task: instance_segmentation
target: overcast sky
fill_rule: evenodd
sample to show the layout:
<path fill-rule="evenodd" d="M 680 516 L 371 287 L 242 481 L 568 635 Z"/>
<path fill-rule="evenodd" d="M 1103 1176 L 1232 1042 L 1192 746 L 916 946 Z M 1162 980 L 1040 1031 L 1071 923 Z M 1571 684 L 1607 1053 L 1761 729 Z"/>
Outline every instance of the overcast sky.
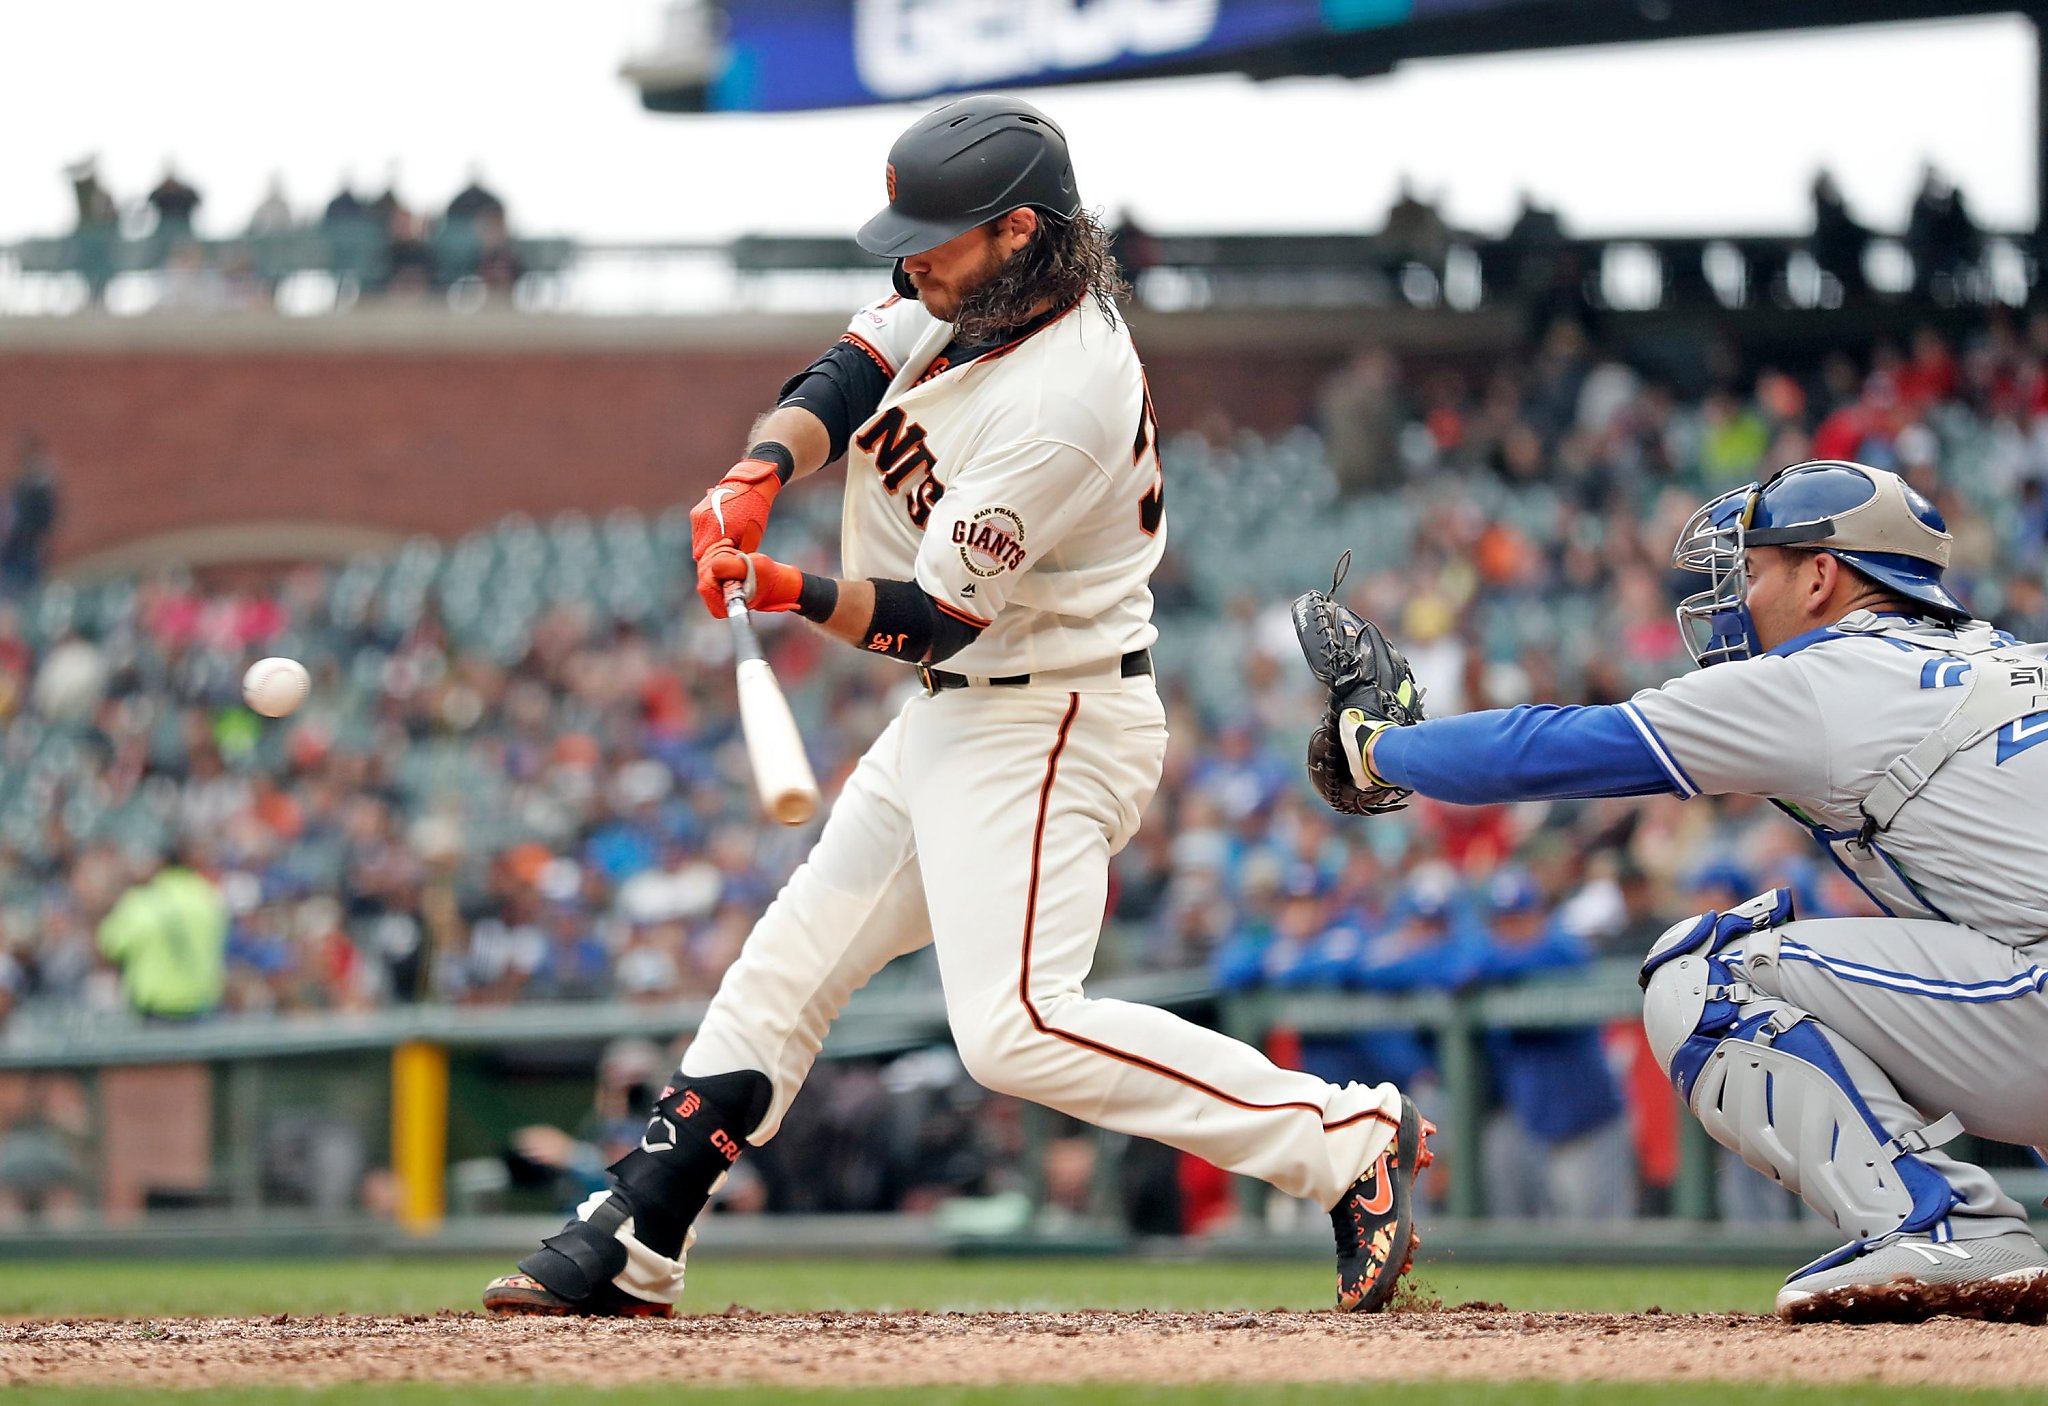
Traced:
<path fill-rule="evenodd" d="M 885 150 L 917 107 L 768 117 L 648 115 L 616 70 L 659 29 L 656 0 L 61 0 L 0 7 L 0 239 L 64 231 L 72 219 L 63 166 L 93 152 L 117 197 L 139 198 L 171 158 L 203 193 L 202 233 L 238 232 L 275 171 L 297 206 L 325 204 L 345 171 L 373 193 L 395 165 L 403 198 L 437 210 L 477 162 L 525 232 L 623 240 L 722 238 L 743 230 L 848 231 L 880 203 Z M 1796 231 L 1808 225 L 1807 183 L 1821 162 L 1834 166 L 1857 213 L 1880 228 L 1900 226 L 1923 160 L 1933 159 L 1963 186 L 1981 222 L 2008 228 L 2033 224 L 2034 33 L 2022 19 L 2002 18 L 1418 64 L 1381 79 L 1256 84 L 1226 78 L 1039 91 L 1032 96 L 1068 127 L 1085 200 L 1166 230 L 1375 229 L 1404 172 L 1460 226 L 1504 227 L 1522 188 L 1561 208 L 1575 232 Z"/>

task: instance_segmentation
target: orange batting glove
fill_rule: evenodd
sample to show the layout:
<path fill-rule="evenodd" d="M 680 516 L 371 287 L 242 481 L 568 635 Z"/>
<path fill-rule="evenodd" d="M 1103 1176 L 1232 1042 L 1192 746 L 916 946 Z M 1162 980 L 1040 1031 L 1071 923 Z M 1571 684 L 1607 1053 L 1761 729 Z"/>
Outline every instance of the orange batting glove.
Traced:
<path fill-rule="evenodd" d="M 713 617 L 723 619 L 727 616 L 725 595 L 728 582 L 743 582 L 745 600 L 750 611 L 784 612 L 796 609 L 802 587 L 802 571 L 759 553 L 745 554 L 728 543 L 719 543 L 700 561 L 697 590 Z"/>
<path fill-rule="evenodd" d="M 775 496 L 782 486 L 775 464 L 765 459 L 749 457 L 734 465 L 691 511 L 692 559 L 702 564 L 711 548 L 722 540 L 737 546 L 743 552 L 752 552 L 759 547 Z"/>

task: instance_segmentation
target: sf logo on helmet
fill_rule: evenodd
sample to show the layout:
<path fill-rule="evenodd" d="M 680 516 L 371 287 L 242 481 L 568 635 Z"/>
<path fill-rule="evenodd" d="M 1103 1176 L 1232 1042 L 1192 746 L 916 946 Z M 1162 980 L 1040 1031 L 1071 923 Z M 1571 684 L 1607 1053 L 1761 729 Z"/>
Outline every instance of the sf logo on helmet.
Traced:
<path fill-rule="evenodd" d="M 897 180 L 896 169 L 893 163 L 889 163 L 886 168 L 886 181 L 887 197 L 890 202 L 895 201 L 897 190 Z"/>

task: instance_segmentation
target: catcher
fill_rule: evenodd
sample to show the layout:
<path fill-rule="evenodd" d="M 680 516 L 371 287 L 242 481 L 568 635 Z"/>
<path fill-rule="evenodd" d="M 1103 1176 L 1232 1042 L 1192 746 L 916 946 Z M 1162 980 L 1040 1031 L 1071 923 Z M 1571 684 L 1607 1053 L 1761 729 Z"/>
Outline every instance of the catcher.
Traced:
<path fill-rule="evenodd" d="M 2048 751 L 2048 646 L 2023 643 L 1977 619 L 1942 582 L 1951 542 L 1939 512 L 1896 475 L 1855 463 L 1818 460 L 1713 499 L 1688 520 L 1673 561 L 1709 581 L 1678 608 L 1689 651 L 1706 668 L 1608 707 L 1518 707 L 1422 722 L 1408 665 L 1377 628 L 1317 591 L 1295 602 L 1295 626 L 1330 703 L 1309 744 L 1309 774 L 1335 810 L 1367 815 L 1398 807 L 1412 792 L 1463 805 L 1594 796 L 1745 794 L 1765 797 L 1813 836 L 1885 916 L 1796 921 L 1787 888 L 1674 923 L 1643 963 L 1644 1026 L 1658 1059 L 1707 1132 L 1840 1228 L 1848 1243 L 1791 1274 L 1776 1300 L 1788 1320 L 1913 1320 L 1941 1313 L 2041 1322 L 2048 1317 L 2048 1261 L 2021 1208 L 1984 1170 L 1943 1150 L 1960 1132 L 2030 1146 L 2048 1135 Z"/>

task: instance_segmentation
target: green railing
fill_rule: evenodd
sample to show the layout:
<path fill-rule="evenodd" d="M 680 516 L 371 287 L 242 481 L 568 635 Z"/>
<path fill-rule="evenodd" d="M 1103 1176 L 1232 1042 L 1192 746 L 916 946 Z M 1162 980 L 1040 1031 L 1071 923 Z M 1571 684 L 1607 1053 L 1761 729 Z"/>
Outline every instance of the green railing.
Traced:
<path fill-rule="evenodd" d="M 697 1030 L 707 1004 L 695 1001 L 657 1004 L 538 1003 L 486 1008 L 427 1006 L 279 1019 L 225 1017 L 184 1026 L 144 1025 L 105 1017 L 17 1031 L 0 1042 L 0 1070 L 101 1070 L 150 1065 L 208 1065 L 225 1164 L 219 1174 L 240 1209 L 259 1206 L 255 1112 L 265 1103 L 266 1064 L 389 1055 L 391 1150 L 404 1222 L 429 1230 L 443 1217 L 449 1052 L 529 1051 L 548 1046 L 591 1045 L 626 1036 L 664 1040 Z M 1459 994 L 1388 995 L 1269 991 L 1219 997 L 1201 972 L 1126 977 L 1091 984 L 1093 993 L 1168 1007 L 1219 1009 L 1227 1031 L 1260 1046 L 1278 1029 L 1309 1035 L 1415 1028 L 1432 1037 L 1446 1101 L 1441 1144 L 1449 1153 L 1446 1211 L 1461 1218 L 1483 1216 L 1486 1201 L 1475 1137 L 1487 1114 L 1481 1040 L 1488 1029 L 1560 1028 L 1635 1019 L 1640 1001 L 1633 962 L 1615 961 L 1565 976 Z M 861 1058 L 892 1054 L 950 1038 L 943 998 L 935 987 L 899 986 L 858 991 L 830 1034 L 826 1058 Z M 1673 1208 L 1687 1220 L 1714 1217 L 1712 1144 L 1688 1117 Z M 1246 1181 L 1247 1196 L 1261 1200 L 1264 1187 Z"/>
<path fill-rule="evenodd" d="M 1437 993 L 1399 996 L 1307 991 L 1265 991 L 1230 997 L 1223 1004 L 1225 1030 L 1241 1039 L 1261 1045 L 1274 1030 L 1287 1029 L 1302 1035 L 1335 1035 L 1374 1030 L 1419 1030 L 1432 1037 L 1446 1101 L 1445 1118 L 1437 1140 L 1448 1155 L 1447 1209 L 1452 1216 L 1475 1218 L 1485 1213 L 1485 1196 L 1477 1140 L 1486 1115 L 1482 1039 L 1487 1030 L 1556 1029 L 1638 1019 L 1642 1007 L 1635 960 L 1612 959 L 1578 972 L 1457 994 Z M 1682 1219 L 1711 1220 L 1715 1216 L 1714 1144 L 1690 1116 L 1680 1118 L 1680 1164 L 1672 1208 Z"/>
<path fill-rule="evenodd" d="M 124 1018 L 82 1016 L 13 1027 L 0 1042 L 0 1072 L 64 1071 L 91 1075 L 149 1066 L 207 1070 L 218 1152 L 213 1181 L 232 1211 L 253 1215 L 262 1211 L 262 1113 L 278 1090 L 271 1085 L 310 1068 L 333 1076 L 368 1057 L 388 1056 L 389 1143 L 399 1219 L 410 1231 L 431 1232 L 443 1220 L 447 1180 L 450 1052 L 529 1052 L 549 1046 L 592 1046 L 626 1036 L 665 1040 L 698 1030 L 708 1003 L 692 1001 L 654 1004 L 536 1003 L 487 1008 L 427 1006 L 294 1017 L 224 1017 L 185 1024 L 139 1024 Z M 833 1027 L 822 1054 L 837 1059 L 885 1056 L 950 1039 L 943 995 L 936 986 L 899 984 L 858 991 Z M 1188 973 L 1107 979 L 1094 985 L 1097 994 L 1170 1007 L 1206 1004 L 1213 996 L 1204 974 Z M 88 1080 L 96 1105 L 105 1102 L 99 1076 Z M 93 1127 L 104 1135 L 104 1109 L 94 1107 Z"/>

